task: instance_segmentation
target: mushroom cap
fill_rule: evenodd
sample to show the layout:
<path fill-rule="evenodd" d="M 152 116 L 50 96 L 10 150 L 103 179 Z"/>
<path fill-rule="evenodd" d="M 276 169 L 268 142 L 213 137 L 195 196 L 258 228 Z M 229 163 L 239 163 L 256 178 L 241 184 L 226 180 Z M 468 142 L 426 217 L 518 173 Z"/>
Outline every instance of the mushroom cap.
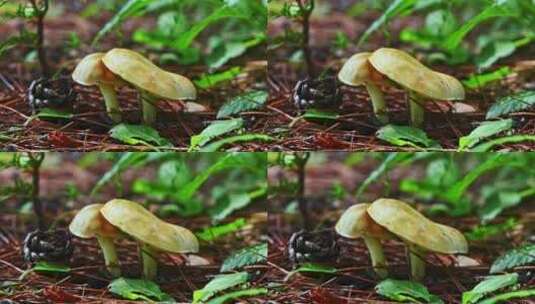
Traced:
<path fill-rule="evenodd" d="M 196 236 L 188 229 L 162 221 L 153 214 L 138 203 L 122 199 L 114 199 L 105 204 L 101 211 L 102 215 L 112 224 L 125 233 L 144 243 L 149 245 L 157 250 L 178 253 L 197 252 L 199 245 Z"/>
<path fill-rule="evenodd" d="M 347 85 L 354 86 L 364 85 L 368 81 L 370 80 L 370 68 L 372 68 L 368 60 L 372 53 L 365 52 L 355 54 L 346 61 L 338 74 L 339 81 Z"/>
<path fill-rule="evenodd" d="M 378 199 L 371 204 L 367 211 L 371 218 L 378 224 L 382 226 L 408 243 L 416 245 L 428 251 L 447 254 L 464 253 L 468 252 L 468 245 L 466 240 L 462 233 L 456 229 L 440 224 L 434 222 L 428 219 L 405 202 L 392 199 Z"/>
<path fill-rule="evenodd" d="M 186 77 L 168 72 L 161 69 L 139 53 L 126 49 L 121 49 L 117 48 L 107 52 L 103 59 L 104 64 L 107 68 L 127 82 L 132 84 L 142 90 L 149 92 L 155 96 L 171 100 L 186 99 L 196 99 L 196 90 L 192 82 Z"/>
<path fill-rule="evenodd" d="M 73 80 L 78 83 L 82 85 L 89 86 L 98 85 L 101 83 L 112 84 L 116 85 L 120 83 L 119 79 L 103 64 L 102 60 L 105 54 L 103 53 L 94 53 L 89 55 L 88 55 L 82 59 L 75 69 L 72 75 Z"/>
<path fill-rule="evenodd" d="M 81 209 L 76 215 L 69 226 L 70 232 L 74 235 L 81 238 L 93 238 L 98 236 L 109 237 L 114 237 L 118 235 L 119 231 L 104 218 L 100 212 L 101 208 L 105 205 L 101 204 L 91 204 Z"/>
<path fill-rule="evenodd" d="M 367 210 L 371 204 L 367 203 L 362 203 L 351 206 L 344 212 L 336 224 L 335 229 L 337 233 L 346 238 L 355 238 L 367 236 L 379 238 L 389 238 L 390 233 L 378 224 L 368 215 Z"/>
<path fill-rule="evenodd" d="M 454 77 L 434 71 L 425 66 L 416 59 L 407 53 L 397 49 L 387 48 L 381 48 L 376 51 L 369 57 L 369 61 L 376 70 L 385 75 L 390 79 L 408 89 L 426 97 L 439 100 L 461 100 L 465 98 L 465 92 L 461 83 Z"/>

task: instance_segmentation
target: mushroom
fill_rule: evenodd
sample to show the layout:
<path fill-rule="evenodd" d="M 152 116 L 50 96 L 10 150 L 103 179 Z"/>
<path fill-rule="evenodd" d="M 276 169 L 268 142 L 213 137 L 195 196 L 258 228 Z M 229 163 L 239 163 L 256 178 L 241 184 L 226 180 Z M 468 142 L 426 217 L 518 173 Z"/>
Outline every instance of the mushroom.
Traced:
<path fill-rule="evenodd" d="M 362 237 L 370 254 L 373 268 L 377 275 L 384 280 L 388 275 L 387 265 L 380 240 L 391 238 L 391 234 L 386 230 L 373 221 L 367 213 L 367 210 L 370 204 L 366 203 L 358 204 L 352 206 L 344 212 L 336 224 L 335 229 L 337 233 L 344 237 L 353 239 Z"/>
<path fill-rule="evenodd" d="M 153 124 L 156 119 L 156 108 L 154 105 L 158 98 L 162 98 L 172 100 L 191 100 L 196 99 L 196 90 L 192 82 L 187 78 L 183 76 L 164 71 L 155 65 L 149 60 L 138 53 L 127 49 L 117 49 L 110 50 L 103 58 L 104 65 L 115 74 L 134 86 L 139 91 L 141 99 L 144 122 L 149 125 Z"/>
<path fill-rule="evenodd" d="M 115 247 L 113 240 L 118 236 L 119 231 L 107 221 L 100 213 L 103 204 L 92 204 L 87 206 L 86 206 L 78 212 L 70 224 L 69 229 L 72 234 L 78 237 L 86 239 L 91 238 L 96 238 L 101 248 L 104 258 L 107 270 L 115 277 L 119 277 L 121 274 Z"/>
<path fill-rule="evenodd" d="M 421 127 L 424 120 L 424 109 L 421 104 L 425 99 L 448 100 L 463 100 L 465 97 L 465 92 L 461 83 L 454 77 L 441 73 L 433 71 L 405 52 L 396 49 L 388 48 L 382 48 L 375 51 L 368 59 L 371 65 L 380 73 L 386 76 L 391 80 L 409 91 L 409 104 L 410 108 L 411 124 L 416 127 Z"/>
<path fill-rule="evenodd" d="M 369 93 L 375 116 L 381 124 L 387 124 L 389 120 L 386 111 L 386 104 L 382 93 L 378 86 L 384 82 L 383 76 L 375 70 L 368 60 L 372 53 L 366 52 L 358 53 L 352 56 L 343 66 L 338 75 L 338 79 L 343 83 L 349 86 L 359 86 L 364 85 Z"/>
<path fill-rule="evenodd" d="M 156 277 L 157 271 L 157 260 L 158 252 L 162 251 L 167 252 L 178 253 L 197 252 L 199 245 L 196 236 L 188 229 L 162 221 L 153 214 L 138 203 L 122 199 L 114 199 L 105 204 L 101 211 L 102 215 L 113 225 L 137 240 L 140 246 L 140 250 L 143 263 L 143 272 L 144 278 L 150 280 Z"/>
<path fill-rule="evenodd" d="M 103 53 L 95 53 L 87 56 L 77 65 L 72 75 L 73 80 L 78 83 L 85 86 L 98 86 L 104 98 L 107 113 L 114 123 L 119 123 L 122 119 L 116 93 L 114 87 L 123 84 L 115 75 L 104 66 L 102 59 L 105 54 Z"/>
<path fill-rule="evenodd" d="M 468 245 L 466 240 L 462 233 L 456 229 L 431 221 L 406 203 L 398 200 L 382 198 L 374 201 L 367 211 L 370 217 L 379 225 L 385 228 L 390 232 L 400 238 L 408 246 L 411 271 L 411 277 L 415 280 L 419 281 L 423 279 L 425 275 L 425 264 L 424 260 L 427 253 L 432 252 L 447 254 L 466 253 L 468 250 Z"/>

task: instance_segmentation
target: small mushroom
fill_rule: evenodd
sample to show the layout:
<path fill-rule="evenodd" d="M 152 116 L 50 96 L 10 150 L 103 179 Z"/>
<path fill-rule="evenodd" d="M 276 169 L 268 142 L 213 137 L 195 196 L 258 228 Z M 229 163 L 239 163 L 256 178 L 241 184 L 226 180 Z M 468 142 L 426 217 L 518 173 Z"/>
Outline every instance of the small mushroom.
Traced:
<path fill-rule="evenodd" d="M 421 104 L 425 99 L 446 100 L 463 100 L 465 97 L 465 92 L 461 83 L 454 77 L 441 73 L 433 71 L 405 52 L 397 49 L 387 48 L 382 48 L 375 51 L 368 59 L 371 65 L 380 73 L 386 76 L 391 80 L 409 91 L 409 104 L 410 108 L 411 124 L 416 127 L 421 127 L 424 121 L 424 109 Z"/>
<path fill-rule="evenodd" d="M 428 219 L 405 202 L 392 199 L 377 199 L 367 210 L 368 215 L 379 225 L 385 228 L 390 232 L 400 238 L 408 246 L 411 271 L 411 275 L 414 280 L 419 281 L 423 279 L 425 275 L 425 264 L 424 260 L 427 253 L 432 252 L 447 254 L 466 253 L 468 250 L 468 244 L 462 233 L 456 229 L 440 224 L 434 222 Z"/>
<path fill-rule="evenodd" d="M 386 278 L 388 275 L 387 265 L 382 246 L 380 241 L 382 240 L 391 238 L 391 234 L 372 220 L 366 211 L 371 204 L 365 203 L 361 204 L 357 204 L 352 206 L 344 212 L 336 224 L 335 229 L 337 233 L 344 237 L 353 239 L 362 237 L 368 249 L 374 270 L 380 278 Z"/>
<path fill-rule="evenodd" d="M 156 277 L 157 271 L 157 260 L 158 252 L 162 251 L 167 252 L 178 253 L 197 252 L 199 247 L 198 241 L 195 235 L 188 229 L 162 221 L 153 214 L 138 203 L 122 199 L 114 199 L 105 204 L 101 211 L 102 215 L 113 225 L 125 233 L 136 239 L 139 243 L 143 264 L 143 272 L 144 278 L 150 280 Z"/>
<path fill-rule="evenodd" d="M 383 76 L 375 70 L 368 60 L 372 53 L 366 52 L 358 53 L 352 56 L 343 66 L 338 75 L 338 79 L 343 83 L 349 86 L 359 86 L 364 85 L 369 93 L 373 108 L 374 113 L 377 119 L 383 124 L 387 124 L 389 120 L 386 109 L 386 105 L 383 94 L 379 87 L 384 81 Z"/>
<path fill-rule="evenodd" d="M 103 204 L 92 204 L 85 207 L 78 212 L 72 221 L 69 227 L 70 232 L 75 236 L 86 239 L 89 238 L 96 238 L 101 248 L 104 258 L 107 270 L 115 277 L 119 277 L 121 274 L 115 247 L 113 240 L 119 235 L 119 231 L 107 221 L 100 213 Z"/>
<path fill-rule="evenodd" d="M 154 104 L 160 98 L 172 100 L 191 100 L 196 99 L 196 90 L 192 82 L 187 78 L 183 76 L 164 71 L 155 65 L 149 60 L 138 53 L 127 49 L 117 49 L 110 50 L 104 57 L 103 61 L 106 67 L 124 80 L 132 85 L 139 91 L 142 103 L 143 119 L 146 124 L 150 125 L 154 123 L 156 119 L 156 108 Z"/>
<path fill-rule="evenodd" d="M 115 89 L 115 86 L 121 85 L 122 83 L 113 73 L 106 68 L 102 61 L 105 53 L 95 53 L 87 56 L 77 65 L 72 75 L 73 80 L 78 83 L 85 86 L 98 86 L 104 98 L 107 112 L 110 118 L 116 123 L 120 122 L 122 119 Z"/>

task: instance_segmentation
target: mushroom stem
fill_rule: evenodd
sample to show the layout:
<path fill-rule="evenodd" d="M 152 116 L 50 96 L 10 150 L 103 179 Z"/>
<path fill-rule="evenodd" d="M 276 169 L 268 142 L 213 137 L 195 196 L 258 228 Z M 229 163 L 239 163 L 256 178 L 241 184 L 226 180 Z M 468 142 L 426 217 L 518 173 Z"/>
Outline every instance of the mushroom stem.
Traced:
<path fill-rule="evenodd" d="M 107 112 L 112 121 L 116 123 L 121 122 L 122 118 L 119 107 L 119 102 L 118 102 L 116 93 L 114 89 L 114 86 L 109 84 L 101 83 L 99 86 L 101 92 L 104 98 L 105 103 Z"/>
<path fill-rule="evenodd" d="M 104 257 L 105 263 L 107 269 L 113 277 L 121 277 L 121 270 L 119 266 L 116 250 L 114 243 L 112 238 L 99 236 L 101 237 L 97 237 L 97 240 L 101 248 Z"/>
<path fill-rule="evenodd" d="M 388 274 L 388 270 L 387 270 L 385 258 L 382 246 L 380 242 L 377 238 L 371 237 L 363 237 L 365 243 L 369 251 L 372 264 L 374 270 L 381 279 L 387 278 Z"/>
<path fill-rule="evenodd" d="M 143 264 L 143 277 L 147 280 L 152 280 L 156 277 L 157 273 L 157 260 L 158 253 L 149 245 L 143 242 L 140 247 L 142 260 Z"/>
<path fill-rule="evenodd" d="M 386 111 L 386 105 L 383 94 L 379 88 L 379 87 L 371 83 L 366 83 L 366 87 L 371 99 L 374 113 L 377 119 L 383 124 L 387 124 L 389 121 Z"/>
<path fill-rule="evenodd" d="M 422 127 L 424 120 L 424 109 L 421 105 L 420 102 L 420 98 L 416 92 L 415 94 L 412 90 L 409 94 L 409 104 L 411 121 L 411 125 L 414 127 L 418 128 Z"/>
<path fill-rule="evenodd" d="M 146 92 L 142 92 L 141 95 L 142 110 L 144 123 L 148 125 L 153 125 L 156 120 L 156 108 L 153 104 L 157 101 L 156 100 L 152 94 Z"/>
<path fill-rule="evenodd" d="M 425 262 L 423 259 L 425 256 L 425 251 L 414 245 L 410 245 L 408 248 L 409 252 L 409 261 L 411 269 L 411 278 L 416 281 L 420 281 L 424 279 L 425 275 Z"/>

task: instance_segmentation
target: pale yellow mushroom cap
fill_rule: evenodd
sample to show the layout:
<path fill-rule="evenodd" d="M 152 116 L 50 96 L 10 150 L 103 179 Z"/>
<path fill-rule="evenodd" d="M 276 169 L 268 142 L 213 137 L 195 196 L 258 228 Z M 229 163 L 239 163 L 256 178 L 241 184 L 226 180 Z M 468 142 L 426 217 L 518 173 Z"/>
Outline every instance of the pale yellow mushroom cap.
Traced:
<path fill-rule="evenodd" d="M 456 229 L 440 224 L 434 222 L 428 219 L 405 202 L 392 199 L 378 199 L 371 204 L 367 211 L 371 218 L 378 224 L 382 226 L 392 233 L 396 235 L 406 242 L 410 243 L 429 251 L 447 254 L 464 253 L 468 252 L 468 245 L 466 240 L 462 233 Z"/>
<path fill-rule="evenodd" d="M 132 84 L 138 88 L 146 91 L 158 97 L 172 100 L 187 99 L 195 99 L 197 94 L 193 83 L 186 77 L 168 72 L 161 69 L 139 53 L 126 49 L 119 49 L 117 48 L 110 51 L 104 56 L 103 61 L 106 67 L 124 80 Z"/>
<path fill-rule="evenodd" d="M 372 81 L 374 69 L 370 64 L 368 60 L 372 53 L 366 52 L 358 53 L 349 58 L 344 64 L 341 69 L 338 75 L 339 81 L 347 85 L 352 86 L 360 86 Z"/>
<path fill-rule="evenodd" d="M 73 80 L 78 83 L 82 85 L 89 86 L 98 85 L 102 83 L 107 84 L 111 84 L 116 85 L 120 84 L 120 80 L 103 64 L 102 60 L 105 54 L 103 53 L 95 53 L 87 56 L 82 59 L 75 69 L 72 75 Z"/>
<path fill-rule="evenodd" d="M 101 208 L 105 205 L 101 204 L 91 204 L 81 209 L 76 215 L 69 226 L 70 232 L 74 235 L 81 238 L 93 238 L 98 236 L 109 237 L 116 237 L 120 232 L 104 218 L 100 212 Z"/>
<path fill-rule="evenodd" d="M 375 69 L 386 76 L 393 81 L 401 85 L 407 89 L 415 92 L 424 97 L 440 100 L 461 100 L 465 98 L 465 92 L 461 83 L 454 77 L 434 71 L 425 66 L 416 59 L 407 53 L 397 49 L 387 48 L 381 48 L 376 51 L 369 57 L 369 61 Z"/>
<path fill-rule="evenodd" d="M 177 253 L 197 252 L 199 247 L 198 241 L 195 235 L 188 229 L 162 221 L 153 214 L 138 203 L 122 199 L 114 199 L 105 204 L 101 211 L 102 215 L 113 225 L 125 233 L 144 243 L 145 243 L 158 250 Z"/>
<path fill-rule="evenodd" d="M 356 238 L 366 236 L 381 238 L 389 238 L 389 232 L 374 222 L 372 218 L 368 215 L 367 210 L 370 204 L 366 203 L 362 203 L 351 206 L 344 212 L 336 224 L 335 229 L 337 233 L 346 238 Z"/>

